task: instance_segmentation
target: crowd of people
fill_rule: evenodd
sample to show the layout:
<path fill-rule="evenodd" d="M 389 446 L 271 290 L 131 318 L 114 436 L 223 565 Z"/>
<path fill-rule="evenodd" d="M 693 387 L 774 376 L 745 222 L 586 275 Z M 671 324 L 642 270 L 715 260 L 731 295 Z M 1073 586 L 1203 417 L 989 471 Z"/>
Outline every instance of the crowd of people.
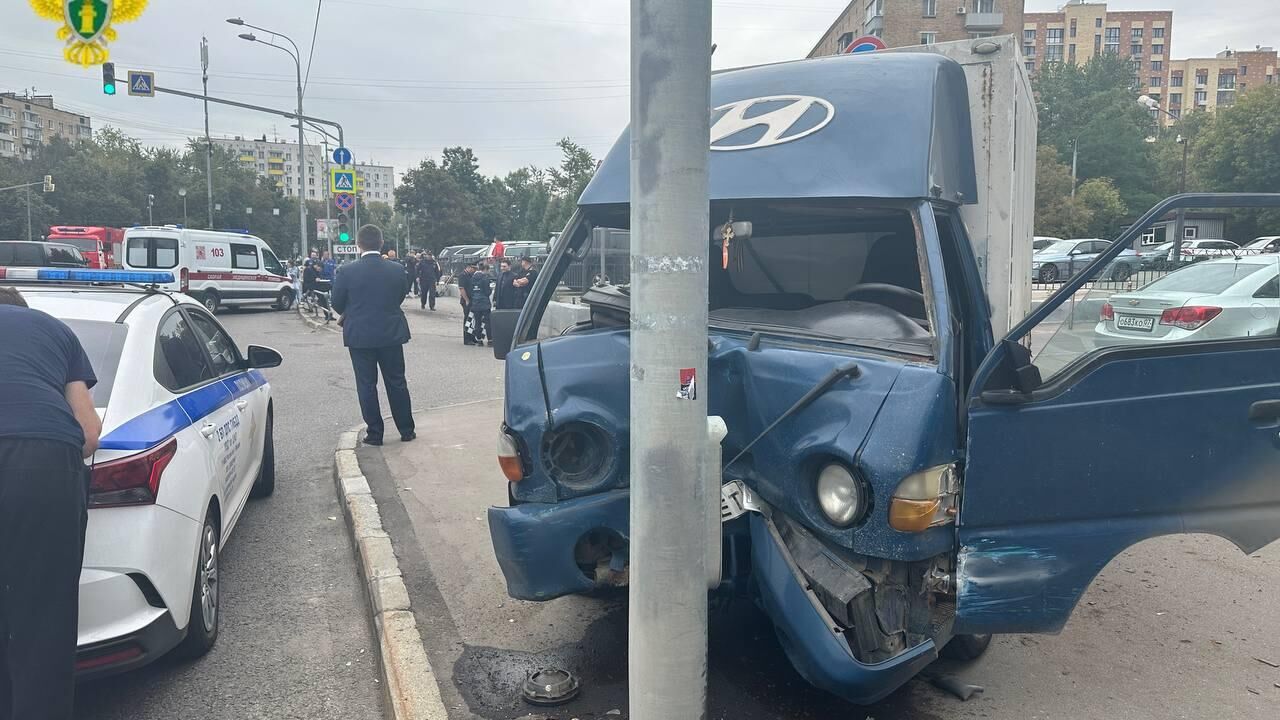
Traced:
<path fill-rule="evenodd" d="M 513 264 L 509 258 L 499 258 L 496 273 L 488 261 L 469 262 L 456 278 L 460 302 L 463 310 L 463 342 L 469 346 L 491 345 L 490 314 L 492 310 L 518 309 L 524 306 L 538 273 L 534 260 L 524 255 Z M 402 259 L 393 248 L 380 253 L 381 258 L 401 265 L 406 276 L 407 298 L 418 298 L 421 309 L 435 311 L 441 282 L 445 279 L 444 269 L 431 250 L 409 252 Z M 296 302 L 301 302 L 317 291 L 326 299 L 341 263 L 333 258 L 330 252 L 312 249 L 307 258 L 288 262 L 288 273 L 294 284 Z"/>
<path fill-rule="evenodd" d="M 483 346 L 492 343 L 490 328 L 491 310 L 519 309 L 526 303 L 538 272 L 531 257 L 525 256 L 519 259 L 519 269 L 512 270 L 510 260 L 503 258 L 499 262 L 497 275 L 490 274 L 490 267 L 487 262 L 468 263 L 458 279 L 459 297 L 463 310 L 463 345 Z"/>

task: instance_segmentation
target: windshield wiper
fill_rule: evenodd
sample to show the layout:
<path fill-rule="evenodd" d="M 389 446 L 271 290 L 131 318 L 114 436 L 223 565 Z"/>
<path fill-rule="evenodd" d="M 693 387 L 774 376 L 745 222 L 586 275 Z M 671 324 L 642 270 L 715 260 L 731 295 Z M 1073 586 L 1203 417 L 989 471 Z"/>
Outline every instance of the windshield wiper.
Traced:
<path fill-rule="evenodd" d="M 811 404 L 843 378 L 857 379 L 862 373 L 857 363 L 850 363 L 843 366 L 835 368 L 823 378 L 803 396 L 752 440 L 733 458 L 723 467 L 727 468 L 746 454 L 754 444 L 764 437 L 785 419 L 795 414 Z"/>

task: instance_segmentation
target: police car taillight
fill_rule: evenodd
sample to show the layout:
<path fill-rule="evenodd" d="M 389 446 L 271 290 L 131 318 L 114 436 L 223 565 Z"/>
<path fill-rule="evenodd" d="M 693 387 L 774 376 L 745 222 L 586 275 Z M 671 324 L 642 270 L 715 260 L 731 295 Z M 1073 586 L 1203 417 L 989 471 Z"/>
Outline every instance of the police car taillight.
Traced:
<path fill-rule="evenodd" d="M 95 508 L 150 504 L 154 503 L 158 495 L 159 486 L 163 472 L 176 454 L 177 443 L 175 438 L 140 454 L 118 460 L 96 464 L 92 467 L 89 497 L 89 508 Z"/>

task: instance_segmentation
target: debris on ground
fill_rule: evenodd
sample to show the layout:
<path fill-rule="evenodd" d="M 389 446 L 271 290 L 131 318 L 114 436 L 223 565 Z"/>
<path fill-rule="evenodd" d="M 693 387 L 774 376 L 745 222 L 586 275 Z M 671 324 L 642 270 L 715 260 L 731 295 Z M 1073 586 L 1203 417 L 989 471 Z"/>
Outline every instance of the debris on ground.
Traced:
<path fill-rule="evenodd" d="M 1271 660 L 1258 657 L 1254 657 L 1255 660 L 1271 667 L 1280 669 L 1280 663 Z"/>
<path fill-rule="evenodd" d="M 984 692 L 984 687 L 966 683 L 957 677 L 952 675 L 941 675 L 929 677 L 930 682 L 936 687 L 955 696 L 962 701 L 966 701 L 975 695 Z"/>
<path fill-rule="evenodd" d="M 580 681 L 569 671 L 557 668 L 545 668 L 530 673 L 524 682 L 521 693 L 524 700 L 531 704 L 545 706 L 564 704 L 576 697 L 580 689 Z"/>

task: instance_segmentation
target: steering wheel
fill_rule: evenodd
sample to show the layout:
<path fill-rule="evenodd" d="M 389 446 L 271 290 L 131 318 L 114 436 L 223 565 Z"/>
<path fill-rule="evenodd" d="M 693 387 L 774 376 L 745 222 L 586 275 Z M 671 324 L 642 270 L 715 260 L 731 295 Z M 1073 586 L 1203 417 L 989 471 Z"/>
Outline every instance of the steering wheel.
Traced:
<path fill-rule="evenodd" d="M 846 293 L 844 299 L 848 301 L 858 300 L 870 296 L 870 301 L 887 306 L 913 318 L 923 318 L 927 317 L 925 297 L 924 293 L 896 285 L 885 283 L 862 283 L 855 286 Z"/>

